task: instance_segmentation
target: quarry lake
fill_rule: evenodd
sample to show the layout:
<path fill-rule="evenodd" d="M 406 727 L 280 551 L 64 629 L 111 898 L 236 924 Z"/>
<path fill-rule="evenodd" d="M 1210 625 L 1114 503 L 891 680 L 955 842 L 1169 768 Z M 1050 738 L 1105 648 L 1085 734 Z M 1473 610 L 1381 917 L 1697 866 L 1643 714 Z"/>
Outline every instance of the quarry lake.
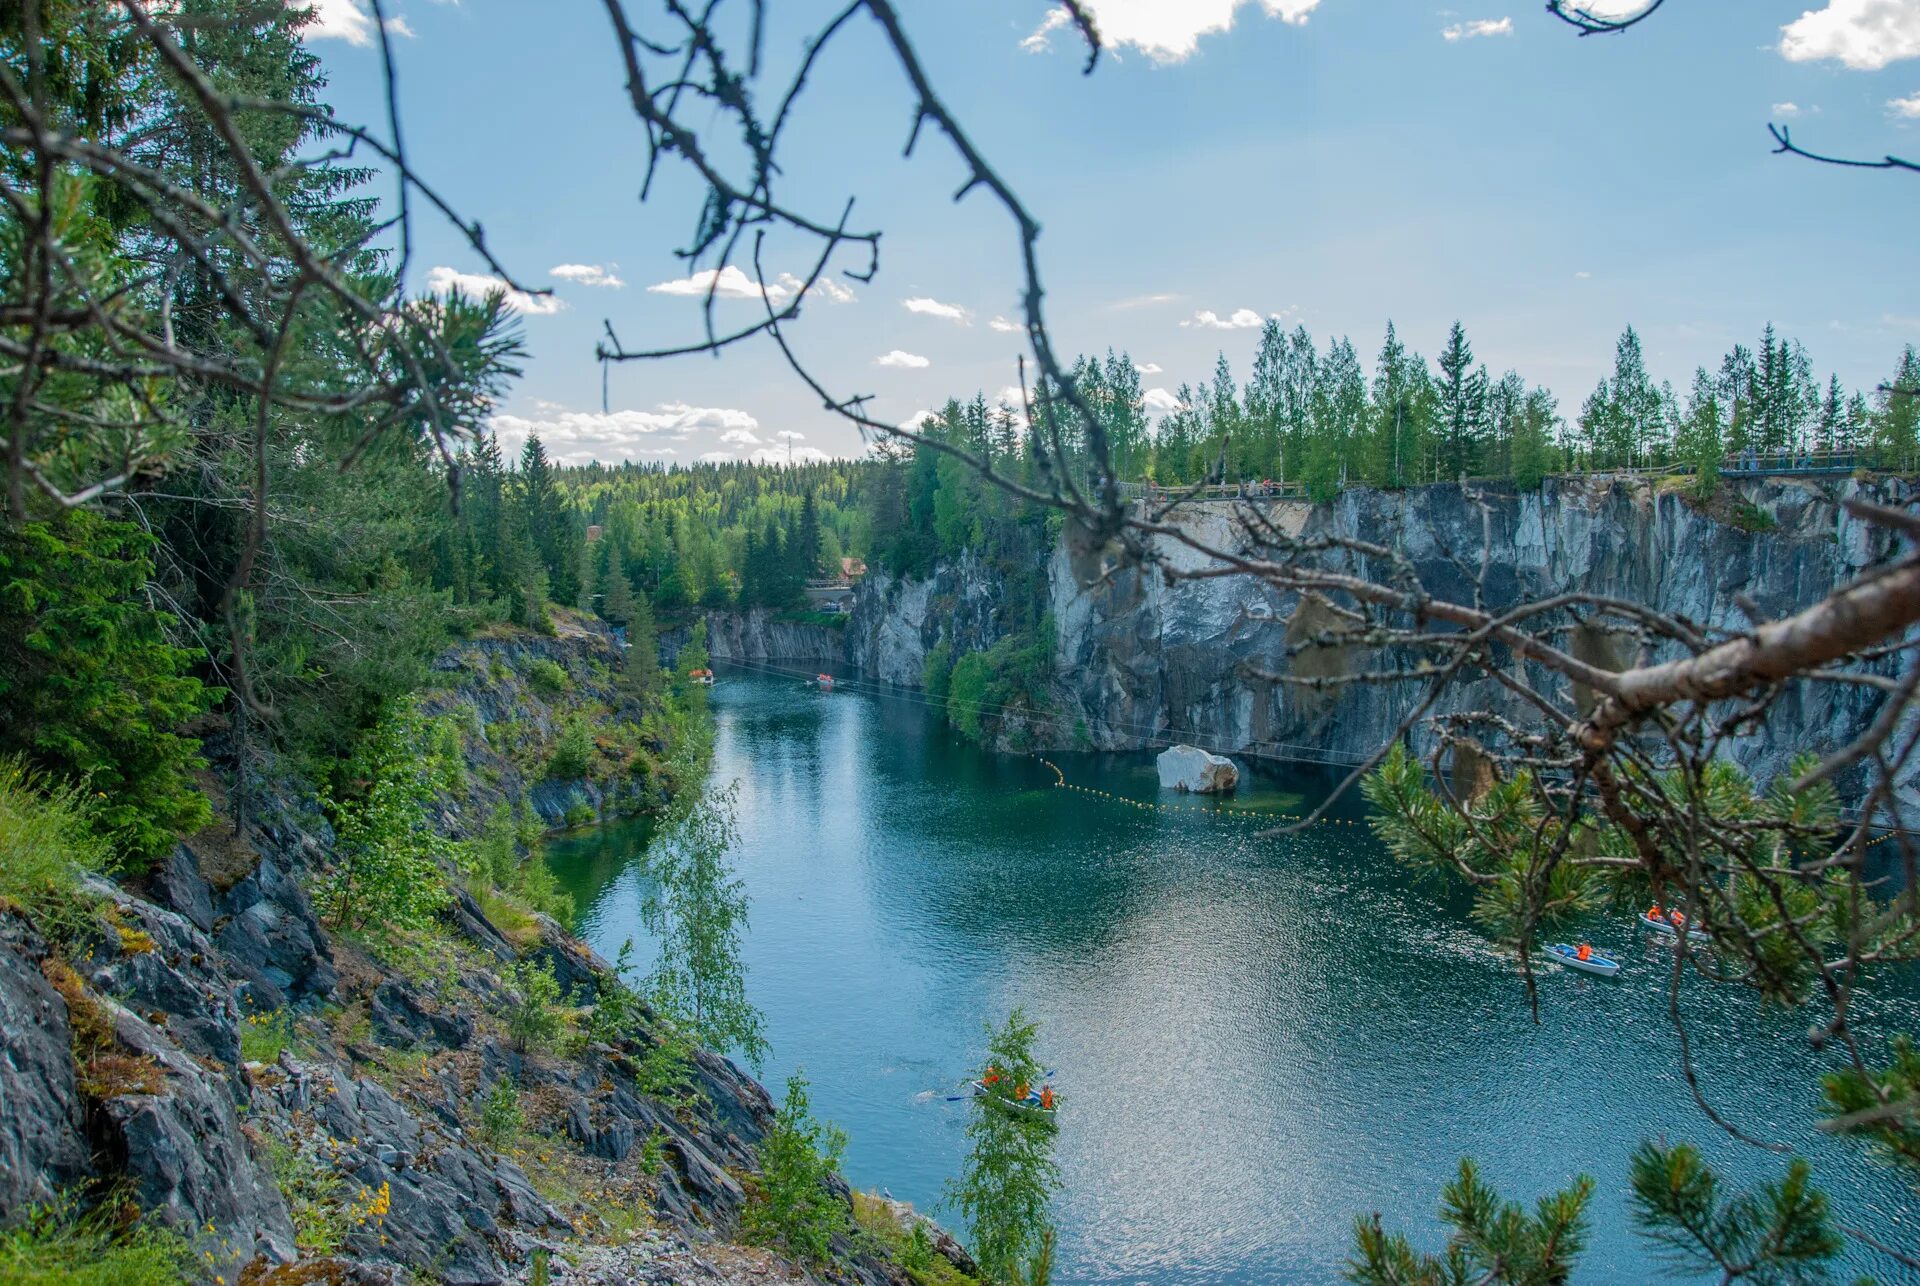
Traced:
<path fill-rule="evenodd" d="M 1337 1282 L 1356 1215 L 1377 1211 L 1427 1249 L 1440 1246 L 1439 1191 L 1468 1154 L 1505 1196 L 1528 1203 L 1583 1171 L 1596 1177 L 1591 1248 L 1575 1277 L 1584 1282 L 1646 1281 L 1653 1256 L 1629 1223 L 1626 1160 L 1642 1138 L 1689 1139 L 1741 1186 L 1781 1175 L 1784 1161 L 1721 1134 L 1690 1100 L 1666 1003 L 1667 955 L 1643 940 L 1625 914 L 1593 920 L 1585 936 L 1627 964 L 1615 981 L 1542 969 L 1537 1025 L 1517 972 L 1470 922 L 1463 896 L 1415 884 L 1370 834 L 1358 799 L 1304 837 L 1260 838 L 1271 812 L 1304 812 L 1332 783 L 1319 773 L 1256 773 L 1231 802 L 1215 806 L 1160 792 L 1150 755 L 1051 754 L 1072 790 L 1039 758 L 988 754 L 963 743 L 916 697 L 816 691 L 785 674 L 724 668 L 711 697 L 718 722 L 714 782 L 739 782 L 737 869 L 752 899 L 746 946 L 749 995 L 764 1012 L 772 1053 L 761 1078 L 775 1088 L 797 1066 L 811 1079 L 814 1111 L 848 1130 L 847 1177 L 934 1211 L 963 1158 L 966 1104 L 944 1101 L 984 1055 L 983 1023 L 1020 1004 L 1041 1021 L 1040 1050 L 1062 1093 L 1059 1282 Z M 1747 993 L 1692 985 L 1682 992 L 1704 1092 L 1741 1129 L 1800 1149 L 1846 1223 L 1900 1248 L 1920 1245 L 1920 1197 L 1860 1146 L 1817 1137 L 1818 1075 L 1829 1063 L 1806 1044 L 1807 1014 L 1764 1009 Z M 645 825 L 578 831 L 551 844 L 548 860 L 578 901 L 577 931 L 610 960 L 629 936 L 644 970 L 650 952 L 640 920 Z M 1901 978 L 1867 996 L 1857 1021 L 1870 1032 L 1920 1028 L 1920 990 Z M 1861 1255 L 1844 1267 L 1904 1281 L 1892 1260 Z M 1142 810 L 1119 800 L 1193 806 Z"/>

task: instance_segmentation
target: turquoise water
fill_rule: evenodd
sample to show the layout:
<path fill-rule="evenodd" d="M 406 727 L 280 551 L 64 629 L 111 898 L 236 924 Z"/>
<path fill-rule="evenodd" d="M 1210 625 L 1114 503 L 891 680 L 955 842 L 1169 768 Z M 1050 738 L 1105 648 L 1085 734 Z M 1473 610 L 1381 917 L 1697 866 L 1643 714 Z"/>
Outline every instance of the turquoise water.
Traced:
<path fill-rule="evenodd" d="M 982 1023 L 1019 1003 L 1042 1021 L 1042 1052 L 1069 1101 L 1061 1112 L 1060 1282 L 1173 1283 L 1336 1282 L 1355 1215 L 1374 1210 L 1437 1248 L 1437 1193 L 1466 1154 L 1509 1196 L 1530 1201 L 1586 1168 L 1599 1182 L 1582 1282 L 1662 1280 L 1627 1223 L 1625 1158 L 1646 1135 L 1691 1139 L 1742 1183 L 1777 1175 L 1779 1160 L 1720 1135 L 1692 1103 L 1681 1077 L 1659 955 L 1624 924 L 1595 922 L 1590 939 L 1628 964 L 1619 981 L 1544 970 L 1537 1026 L 1516 973 L 1469 924 L 1463 897 L 1412 885 L 1361 825 L 1329 825 L 1300 838 L 1258 838 L 1259 822 L 1227 810 L 1145 811 L 1054 786 L 1054 773 L 1034 758 L 989 755 L 960 743 L 913 699 L 817 692 L 788 677 L 726 671 L 712 695 L 719 728 L 714 777 L 740 782 L 737 866 L 752 898 L 747 981 L 774 1049 L 763 1076 L 772 1086 L 804 1066 L 817 1112 L 849 1130 L 848 1178 L 932 1209 L 963 1156 L 964 1104 L 943 1101 L 982 1053 Z M 1746 1131 L 1801 1147 L 1846 1220 L 1899 1247 L 1920 1245 L 1920 1197 L 1857 1147 L 1816 1137 L 1817 1074 L 1827 1063 L 1804 1042 L 1808 1016 L 1763 1011 L 1746 994 L 1700 990 L 1684 997 L 1703 1082 L 1714 1103 Z M 580 932 L 609 958 L 629 936 L 648 959 L 638 913 L 645 826 L 614 826 L 556 841 L 548 859 L 578 900 Z M 1055 755 L 1069 782 L 1141 801 L 1192 802 L 1159 792 L 1150 756 Z M 1259 775 L 1233 807 L 1293 811 L 1328 788 L 1320 775 Z M 1910 992 L 1865 1003 L 1873 1030 L 1920 1029 L 1920 1001 Z M 1897 1265 L 1874 1255 L 1848 1267 L 1902 1281 Z"/>

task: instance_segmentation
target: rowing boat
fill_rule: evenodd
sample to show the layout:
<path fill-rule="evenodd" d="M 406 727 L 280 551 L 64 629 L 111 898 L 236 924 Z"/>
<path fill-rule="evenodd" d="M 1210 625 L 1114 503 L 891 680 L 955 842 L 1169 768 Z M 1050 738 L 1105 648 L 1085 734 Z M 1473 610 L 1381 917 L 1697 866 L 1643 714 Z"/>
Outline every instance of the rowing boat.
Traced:
<path fill-rule="evenodd" d="M 1658 917 L 1642 912 L 1638 917 L 1642 925 L 1656 932 L 1677 938 L 1680 929 L 1664 917 Z M 1707 931 L 1689 926 L 1686 931 L 1688 939 L 1692 941 L 1707 941 L 1711 939 Z"/>
<path fill-rule="evenodd" d="M 979 1079 L 969 1082 L 975 1098 L 985 1098 L 1015 1115 L 1051 1122 L 1056 1117 L 1057 1107 L 1042 1107 L 1040 1093 L 1030 1089 L 1025 1099 L 1016 1099 L 1007 1094 L 994 1090 Z"/>
<path fill-rule="evenodd" d="M 1554 943 L 1545 948 L 1548 957 L 1563 966 L 1605 977 L 1616 976 L 1622 967 L 1618 962 L 1597 952 L 1591 952 L 1586 960 L 1579 957 L 1577 948 L 1567 943 Z"/>

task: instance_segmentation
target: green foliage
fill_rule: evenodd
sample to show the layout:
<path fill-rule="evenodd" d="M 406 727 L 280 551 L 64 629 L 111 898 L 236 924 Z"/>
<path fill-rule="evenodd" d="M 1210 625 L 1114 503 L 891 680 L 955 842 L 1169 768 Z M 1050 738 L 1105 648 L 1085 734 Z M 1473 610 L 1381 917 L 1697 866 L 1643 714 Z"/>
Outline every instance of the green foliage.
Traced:
<path fill-rule="evenodd" d="M 425 929 L 449 899 L 445 869 L 459 865 L 460 849 L 435 831 L 427 812 L 433 785 L 417 750 L 423 740 L 419 715 L 407 709 L 379 723 L 347 765 L 345 775 L 355 793 L 325 798 L 336 832 L 336 865 L 317 888 L 316 904 L 337 928 L 357 929 L 373 925 L 386 932 Z"/>
<path fill-rule="evenodd" d="M 982 1097 L 975 1099 L 967 1130 L 970 1147 L 961 1175 L 949 1185 L 948 1200 L 966 1219 L 973 1237 L 973 1255 L 981 1270 L 980 1280 L 992 1286 L 1043 1286 L 1050 1274 L 1054 1233 L 1051 1218 L 1051 1199 L 1060 1186 L 1059 1167 L 1053 1155 L 1055 1133 L 1050 1124 L 1031 1116 L 1007 1111 Z M 1042 1070 L 1034 1052 L 1039 1027 L 1016 1008 L 999 1028 L 988 1027 L 988 1067 L 1009 1090 L 1038 1082 Z"/>
<path fill-rule="evenodd" d="M 829 1258 L 833 1238 L 849 1229 L 849 1211 L 828 1184 L 838 1171 L 847 1142 L 845 1133 L 831 1123 L 823 1124 L 812 1119 L 805 1077 L 798 1071 L 789 1078 L 784 1101 L 760 1147 L 761 1172 L 742 1220 L 746 1235 L 760 1243 L 773 1246 L 804 1262 L 823 1263 Z"/>
<path fill-rule="evenodd" d="M 1733 525 L 1744 532 L 1757 533 L 1773 530 L 1777 527 L 1777 521 L 1771 513 L 1750 502 L 1742 500 L 1733 502 L 1730 509 L 1730 520 Z"/>
<path fill-rule="evenodd" d="M 734 818 L 736 787 L 731 786 L 688 798 L 648 850 L 647 867 L 655 882 L 642 904 L 642 920 L 660 942 L 660 958 L 648 982 L 648 992 L 667 1016 L 709 1048 L 722 1052 L 737 1050 L 757 1067 L 766 1051 L 760 1014 L 746 998 L 741 942 L 748 908 L 744 887 L 732 871 L 728 855 L 735 841 Z"/>
<path fill-rule="evenodd" d="M 94 920 L 95 902 L 80 891 L 84 874 L 109 870 L 108 847 L 91 822 L 87 797 L 79 787 L 48 782 L 15 758 L 0 757 L 0 903 L 10 903 L 25 910 L 48 939 L 61 946 L 78 940 Z"/>
<path fill-rule="evenodd" d="M 13 1227 L 0 1230 L 0 1279 L 21 1286 L 173 1286 L 193 1280 L 190 1247 L 179 1236 L 146 1221 L 122 1230 L 105 1212 L 85 1213 L 73 1200 L 64 1200 L 25 1212 Z"/>
<path fill-rule="evenodd" d="M 1828 1281 L 1828 1268 L 1846 1243 L 1833 1224 L 1825 1195 L 1811 1186 L 1809 1166 L 1800 1158 L 1790 1160 L 1785 1177 L 1732 1196 L 1723 1195 L 1719 1179 L 1691 1145 L 1645 1142 L 1636 1150 L 1631 1163 L 1632 1207 L 1639 1230 L 1677 1270 L 1717 1274 L 1725 1283 L 1742 1280 L 1810 1286 Z"/>
<path fill-rule="evenodd" d="M 1375 810 L 1369 821 L 1397 860 L 1426 876 L 1469 880 L 1475 894 L 1475 917 L 1500 940 L 1518 943 L 1529 926 L 1553 924 L 1601 905 L 1608 891 L 1598 876 L 1556 854 L 1563 827 L 1557 819 L 1543 817 L 1530 773 L 1522 771 L 1503 782 L 1494 782 L 1467 805 L 1465 816 L 1433 789 L 1421 764 L 1401 745 L 1395 745 L 1362 786 Z"/>
<path fill-rule="evenodd" d="M 949 723 L 971 741 L 986 743 L 993 727 L 1044 715 L 1051 707 L 1048 693 L 1053 645 L 1053 618 L 1044 615 L 1034 633 L 1008 636 L 986 651 L 966 654 L 953 664 L 946 688 L 946 712 Z"/>
<path fill-rule="evenodd" d="M 535 691 L 548 696 L 560 696 L 572 690 L 573 685 L 571 677 L 565 668 L 550 659 L 536 658 L 527 665 L 525 673 L 528 683 Z"/>
<path fill-rule="evenodd" d="M 195 742 L 181 731 L 219 695 L 187 672 L 200 654 L 169 641 L 177 620 L 149 596 L 153 540 L 137 526 L 76 510 L 51 520 L 0 526 L 0 755 L 22 756 L 30 765 L 95 794 L 90 820 L 129 862 L 139 865 L 167 851 L 179 833 L 195 830 L 210 818 L 209 806 L 194 784 L 193 773 L 203 766 Z"/>
<path fill-rule="evenodd" d="M 240 1031 L 240 1047 L 242 1061 L 272 1065 L 278 1060 L 282 1052 L 292 1044 L 294 1015 L 292 1009 L 284 1008 L 248 1014 L 243 1021 Z"/>
<path fill-rule="evenodd" d="M 1828 1074 L 1824 1080 L 1826 1110 L 1835 1129 L 1870 1141 L 1882 1154 L 1896 1163 L 1920 1172 L 1920 1053 L 1909 1036 L 1901 1035 L 1892 1039 L 1889 1062 L 1865 1075 L 1850 1067 Z"/>
<path fill-rule="evenodd" d="M 1386 1231 L 1378 1214 L 1356 1219 L 1354 1231 L 1356 1251 L 1346 1264 L 1345 1277 L 1359 1286 L 1465 1286 L 1469 1282 L 1491 1286 L 1563 1286 L 1585 1244 L 1589 1229 L 1587 1210 L 1593 1191 L 1593 1180 L 1581 1175 L 1566 1189 L 1541 1198 L 1531 1213 L 1517 1203 L 1507 1202 L 1481 1179 L 1473 1161 L 1463 1158 L 1457 1177 L 1443 1188 L 1441 1218 L 1451 1229 L 1445 1251 L 1439 1256 L 1418 1251 L 1404 1234 Z"/>
<path fill-rule="evenodd" d="M 524 1053 L 536 1048 L 545 1048 L 559 1036 L 565 1027 L 565 1015 L 562 1009 L 563 994 L 550 962 L 522 960 L 513 967 L 513 989 L 517 993 L 507 1016 L 507 1030 L 517 1048 Z"/>
<path fill-rule="evenodd" d="M 545 773 L 550 780 L 562 780 L 585 777 L 590 773 L 597 755 L 592 729 L 585 717 L 574 715 L 564 720 L 550 752 Z"/>
<path fill-rule="evenodd" d="M 503 1076 L 495 1081 L 482 1106 L 480 1120 L 480 1132 L 490 1147 L 497 1151 L 505 1149 L 518 1139 L 525 1126 L 525 1119 L 517 1088 L 509 1078 Z"/>
<path fill-rule="evenodd" d="M 331 1162 L 316 1155 L 311 1142 L 267 1133 L 263 1150 L 270 1170 L 286 1204 L 294 1226 L 296 1247 L 309 1255 L 324 1256 L 338 1252 L 348 1232 L 346 1182 Z"/>
<path fill-rule="evenodd" d="M 922 677 L 922 687 L 928 701 L 937 706 L 945 706 L 949 698 L 953 665 L 952 650 L 948 641 L 944 637 L 928 651 L 923 662 Z"/>
<path fill-rule="evenodd" d="M 678 658 L 680 671 L 684 673 L 711 668 L 711 660 L 707 649 L 708 633 L 706 623 L 704 619 L 696 621 L 691 627 L 688 641 L 680 650 Z"/>

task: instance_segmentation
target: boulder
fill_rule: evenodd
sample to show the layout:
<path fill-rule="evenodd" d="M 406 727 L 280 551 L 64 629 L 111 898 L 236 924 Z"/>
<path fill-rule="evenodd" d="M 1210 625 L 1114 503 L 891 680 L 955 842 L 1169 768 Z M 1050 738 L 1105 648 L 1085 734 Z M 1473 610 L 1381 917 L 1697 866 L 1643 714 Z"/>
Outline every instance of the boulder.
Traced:
<path fill-rule="evenodd" d="M 1236 788 L 1240 772 L 1230 759 L 1182 743 L 1172 747 L 1158 755 L 1156 762 L 1161 786 L 1191 793 L 1228 793 Z"/>

